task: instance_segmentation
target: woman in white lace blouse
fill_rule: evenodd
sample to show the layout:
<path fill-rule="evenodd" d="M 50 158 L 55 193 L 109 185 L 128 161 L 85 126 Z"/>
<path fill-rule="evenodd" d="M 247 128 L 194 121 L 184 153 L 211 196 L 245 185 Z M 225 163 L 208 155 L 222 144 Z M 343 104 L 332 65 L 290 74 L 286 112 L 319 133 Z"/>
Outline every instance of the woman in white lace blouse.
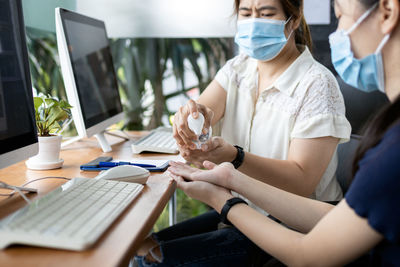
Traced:
<path fill-rule="evenodd" d="M 312 56 L 307 46 L 311 46 L 311 41 L 307 26 L 300 11 L 293 3 L 302 1 L 237 1 L 235 6 L 238 16 L 238 33 L 235 39 L 242 52 L 228 62 L 217 74 L 214 80 L 205 90 L 196 102 L 191 100 L 175 114 L 174 127 L 174 134 L 180 149 L 181 154 L 186 160 L 200 167 L 205 159 L 217 163 L 234 161 L 238 152 L 234 145 L 242 147 L 245 152 L 243 161 L 238 170 L 261 181 L 293 193 L 326 201 L 341 200 L 342 193 L 334 175 L 337 165 L 336 148 L 338 143 L 347 141 L 351 132 L 351 128 L 345 116 L 344 102 L 336 80 L 329 70 L 317 62 Z M 284 31 L 287 41 L 281 51 L 275 49 L 272 59 L 266 61 L 261 59 L 259 45 L 248 37 L 252 31 L 254 37 L 261 38 L 257 27 L 270 27 L 261 20 L 271 20 L 285 22 Z M 222 128 L 221 137 L 215 137 L 199 151 L 192 141 L 197 138 L 187 125 L 187 117 L 191 112 L 195 118 L 197 112 L 203 113 L 206 119 L 205 129 L 221 121 Z M 254 24 L 254 20 L 260 22 L 261 26 Z M 266 50 L 275 48 L 266 46 Z M 265 39 L 270 43 L 275 40 Z M 275 28 L 267 29 L 275 32 Z"/>
<path fill-rule="evenodd" d="M 200 167 L 205 159 L 215 163 L 232 162 L 238 170 L 260 181 L 299 195 L 315 198 L 319 200 L 336 201 L 342 199 L 342 193 L 335 176 L 337 161 L 335 153 L 338 143 L 349 140 L 351 128 L 345 116 L 344 102 L 337 83 L 330 71 L 313 59 L 308 47 L 312 44 L 309 30 L 303 15 L 303 1 L 295 0 L 235 0 L 235 7 L 238 18 L 238 30 L 235 40 L 242 52 L 228 62 L 219 72 L 197 101 L 189 101 L 187 105 L 181 107 L 174 120 L 174 134 L 180 149 L 181 154 L 186 160 Z M 222 264 L 222 266 L 244 266 L 244 262 L 253 262 L 248 258 L 257 255 L 260 260 L 266 255 L 250 242 L 247 238 L 234 228 L 217 229 L 219 218 L 218 212 L 212 211 L 154 234 L 143 243 L 136 259 L 142 267 L 151 262 L 161 262 L 161 266 L 175 266 L 181 264 Z M 200 111 L 204 115 L 205 122 L 204 132 L 211 125 L 222 122 L 222 137 L 214 137 L 199 150 L 193 142 L 198 137 L 188 128 L 187 119 L 190 113 L 195 119 Z M 259 212 L 265 212 L 253 205 Z"/>

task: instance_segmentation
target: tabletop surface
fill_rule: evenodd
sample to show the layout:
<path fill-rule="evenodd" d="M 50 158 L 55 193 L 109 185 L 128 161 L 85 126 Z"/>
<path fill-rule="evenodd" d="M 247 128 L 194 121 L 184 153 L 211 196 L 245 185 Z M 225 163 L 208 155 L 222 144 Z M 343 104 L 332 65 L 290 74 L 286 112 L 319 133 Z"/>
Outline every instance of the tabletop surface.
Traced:
<path fill-rule="evenodd" d="M 0 251 L 0 266 L 126 266 L 142 240 L 147 236 L 175 190 L 176 184 L 168 175 L 161 173 L 152 173 L 140 196 L 130 204 L 123 213 L 90 249 L 80 252 L 14 245 Z M 80 171 L 79 166 L 100 156 L 109 156 L 120 159 L 131 160 L 135 158 L 180 160 L 179 155 L 147 153 L 138 155 L 131 154 L 130 142 L 116 137 L 107 137 L 112 146 L 113 152 L 103 153 L 99 147 L 95 139 L 85 139 L 71 144 L 62 149 L 60 157 L 65 160 L 62 169 L 39 171 L 34 171 L 26 168 L 25 162 L 20 162 L 7 168 L 0 170 L 0 180 L 13 185 L 20 185 L 35 179 L 45 177 L 65 177 L 69 178 L 80 177 L 92 178 L 96 176 L 99 172 L 88 172 Z M 0 197 L 0 219 L 5 217 L 27 204 L 20 196 L 16 194 L 11 197 Z M 51 191 L 66 182 L 66 180 L 56 179 L 46 179 L 30 183 L 29 187 L 38 189 L 38 194 L 26 194 L 30 199 L 34 199 Z M 144 134 L 140 132 L 129 132 L 128 134 L 131 139 L 137 138 Z M 1 189 L 0 193 L 10 192 Z"/>

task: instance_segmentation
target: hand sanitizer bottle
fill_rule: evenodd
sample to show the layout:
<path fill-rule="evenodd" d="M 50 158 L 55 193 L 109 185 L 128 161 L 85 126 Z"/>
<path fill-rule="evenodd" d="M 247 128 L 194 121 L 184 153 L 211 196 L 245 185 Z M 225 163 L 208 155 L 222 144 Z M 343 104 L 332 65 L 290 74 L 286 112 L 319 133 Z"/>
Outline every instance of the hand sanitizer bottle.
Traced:
<path fill-rule="evenodd" d="M 209 129 L 207 133 L 203 135 L 202 131 L 204 124 L 204 117 L 202 113 L 198 113 L 198 115 L 199 115 L 197 119 L 194 119 L 192 115 L 190 114 L 187 119 L 188 123 L 188 127 L 196 134 L 198 138 L 194 141 L 195 145 L 196 143 L 197 149 L 200 149 L 202 144 L 204 144 L 211 136 L 212 130 L 210 126 Z"/>

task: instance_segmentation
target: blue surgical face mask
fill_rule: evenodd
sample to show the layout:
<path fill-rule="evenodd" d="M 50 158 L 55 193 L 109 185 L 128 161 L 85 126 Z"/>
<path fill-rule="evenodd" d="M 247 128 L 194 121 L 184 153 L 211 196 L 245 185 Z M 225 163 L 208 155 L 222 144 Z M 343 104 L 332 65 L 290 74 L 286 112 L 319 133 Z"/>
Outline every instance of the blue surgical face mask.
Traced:
<path fill-rule="evenodd" d="M 351 49 L 351 43 L 349 35 L 367 18 L 376 7 L 378 5 L 375 5 L 365 12 L 355 23 L 349 30 L 338 30 L 330 35 L 329 38 L 331 50 L 331 56 L 333 65 L 340 76 L 346 83 L 365 92 L 371 92 L 377 90 L 384 92 L 385 85 L 384 82 L 384 69 L 381 51 L 384 46 L 390 37 L 389 34 L 385 36 L 374 53 L 367 56 L 362 59 L 356 59 Z"/>
<path fill-rule="evenodd" d="M 290 18 L 286 21 L 255 18 L 250 18 L 252 19 L 239 20 L 237 24 L 237 33 L 235 37 L 235 41 L 242 51 L 251 57 L 261 61 L 268 61 L 276 57 L 282 50 L 286 44 L 292 33 L 292 31 L 287 39 L 284 32 L 286 25 L 290 19 Z"/>

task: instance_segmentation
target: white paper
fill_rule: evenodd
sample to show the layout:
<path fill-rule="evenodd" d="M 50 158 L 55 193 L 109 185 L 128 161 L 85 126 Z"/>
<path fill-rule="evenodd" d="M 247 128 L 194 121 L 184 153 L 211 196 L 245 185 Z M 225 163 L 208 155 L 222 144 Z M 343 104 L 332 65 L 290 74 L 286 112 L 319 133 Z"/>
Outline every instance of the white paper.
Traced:
<path fill-rule="evenodd" d="M 304 0 L 304 12 L 307 23 L 310 24 L 323 25 L 330 24 L 331 0 Z"/>
<path fill-rule="evenodd" d="M 121 159 L 113 159 L 112 162 L 127 162 L 143 164 L 149 164 L 154 165 L 157 167 L 164 165 L 164 164 L 170 160 L 166 159 L 160 160 L 150 159 L 132 158 L 128 159 L 124 158 L 119 158 Z"/>

